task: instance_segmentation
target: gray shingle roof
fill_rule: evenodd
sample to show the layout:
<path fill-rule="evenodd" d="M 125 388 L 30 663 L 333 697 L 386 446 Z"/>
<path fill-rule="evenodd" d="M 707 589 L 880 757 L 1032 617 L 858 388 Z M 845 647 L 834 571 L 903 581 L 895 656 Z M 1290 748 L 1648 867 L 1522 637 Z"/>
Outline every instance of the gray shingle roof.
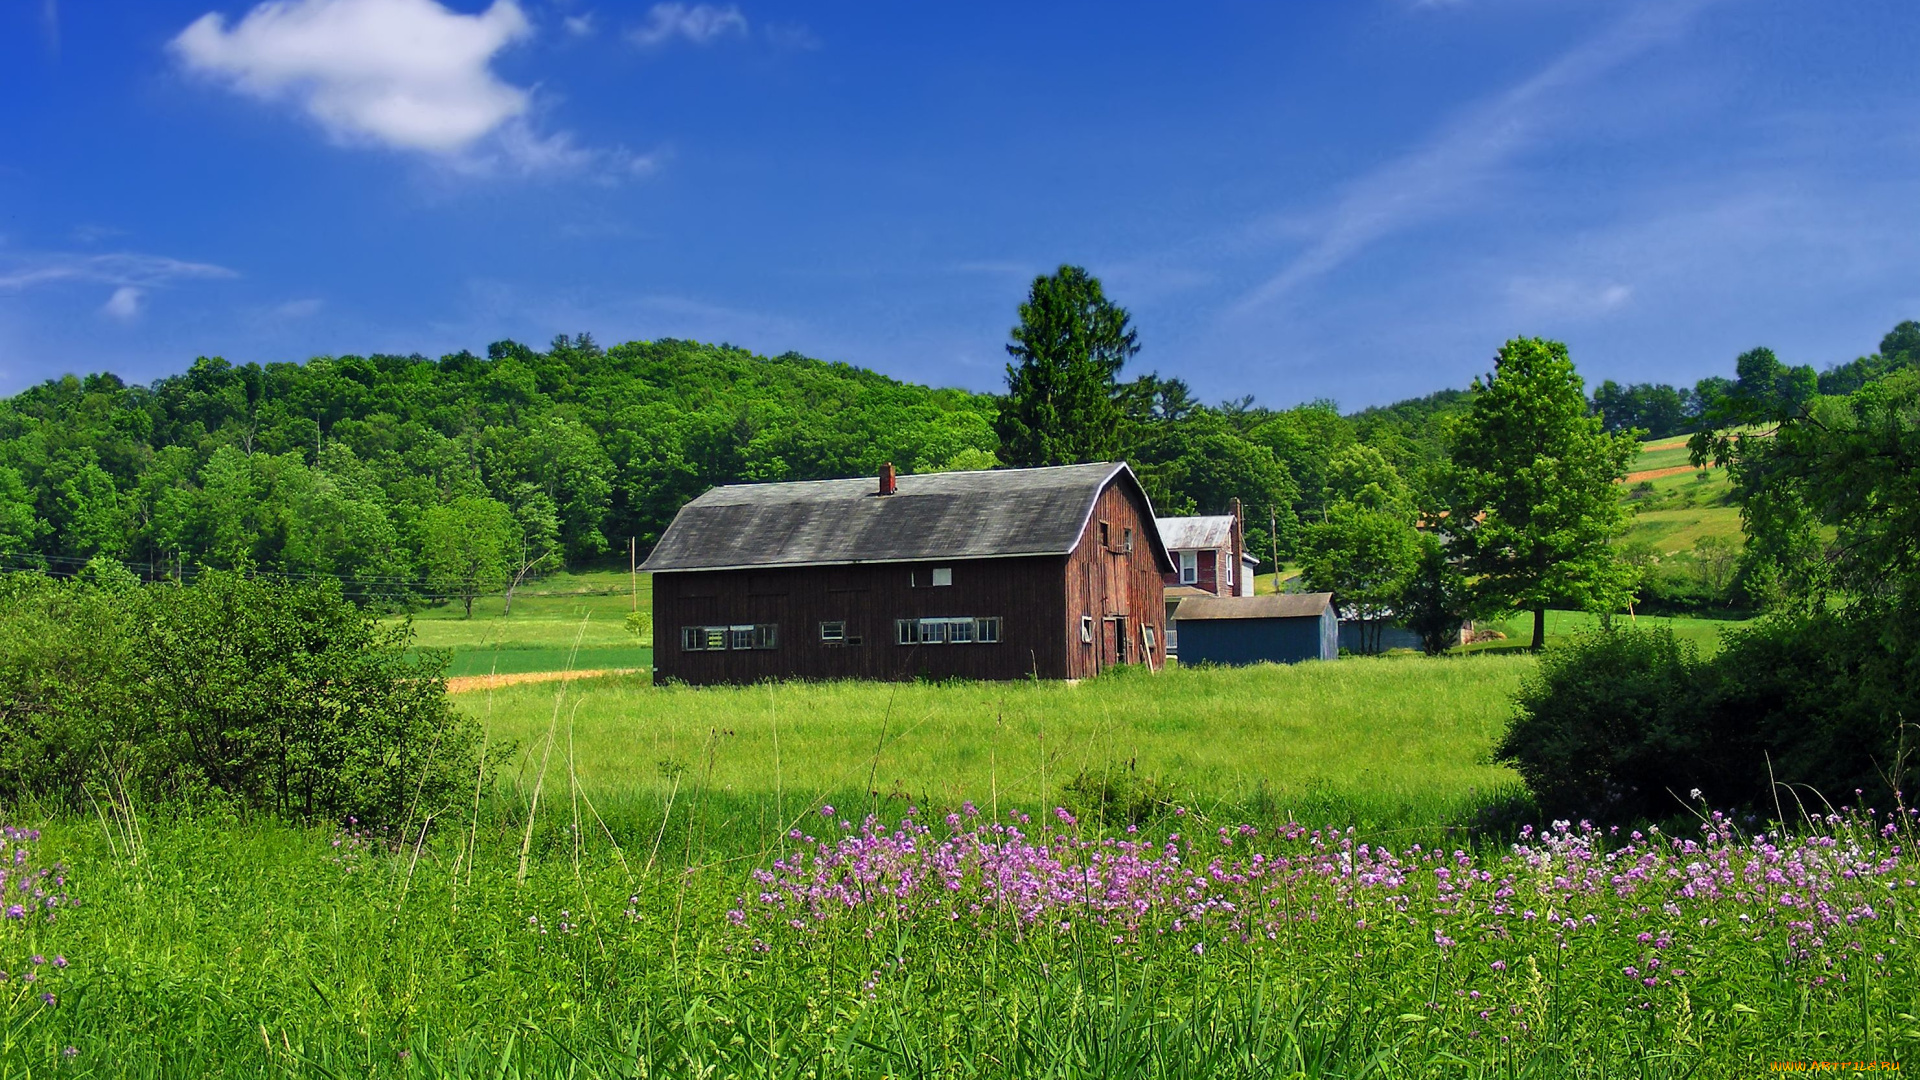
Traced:
<path fill-rule="evenodd" d="M 1230 515 L 1200 516 L 1156 519 L 1156 523 L 1164 543 L 1171 550 L 1217 549 L 1227 547 L 1230 543 L 1234 518 Z"/>
<path fill-rule="evenodd" d="M 1254 619 L 1277 618 L 1318 617 L 1330 607 L 1332 594 L 1328 592 L 1302 594 L 1273 594 L 1248 597 L 1191 597 L 1181 600 L 1173 615 L 1174 620 Z"/>
<path fill-rule="evenodd" d="M 1138 481 L 1124 463 L 1097 463 L 1062 467 L 901 475 L 894 495 L 877 496 L 877 478 L 737 485 L 712 488 L 683 507 L 641 568 L 660 571 L 845 564 L 1059 554 L 1069 553 L 1081 537 L 1099 494 L 1114 480 L 1139 488 Z M 1163 570 L 1173 567 L 1156 534 L 1145 537 Z"/>

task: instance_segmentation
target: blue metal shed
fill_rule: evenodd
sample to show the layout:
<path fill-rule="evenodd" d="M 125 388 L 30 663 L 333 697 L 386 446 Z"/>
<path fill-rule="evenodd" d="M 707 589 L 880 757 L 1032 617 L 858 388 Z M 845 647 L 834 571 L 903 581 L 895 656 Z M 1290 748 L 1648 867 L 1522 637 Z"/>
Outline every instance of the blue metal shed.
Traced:
<path fill-rule="evenodd" d="M 1207 663 L 1237 666 L 1263 662 L 1286 663 L 1317 659 L 1332 660 L 1339 655 L 1339 622 L 1328 592 L 1237 597 L 1190 597 L 1181 601 L 1173 616 L 1177 623 L 1180 662 L 1184 665 Z"/>

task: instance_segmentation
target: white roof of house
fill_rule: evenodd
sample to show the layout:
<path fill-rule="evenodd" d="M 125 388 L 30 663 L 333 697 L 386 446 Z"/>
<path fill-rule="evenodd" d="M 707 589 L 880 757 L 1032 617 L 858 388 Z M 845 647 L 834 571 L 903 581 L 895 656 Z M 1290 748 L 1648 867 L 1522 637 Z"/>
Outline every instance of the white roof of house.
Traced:
<path fill-rule="evenodd" d="M 1168 518 L 1155 518 L 1165 547 L 1170 550 L 1220 549 L 1230 545 L 1234 518 L 1230 515 Z"/>

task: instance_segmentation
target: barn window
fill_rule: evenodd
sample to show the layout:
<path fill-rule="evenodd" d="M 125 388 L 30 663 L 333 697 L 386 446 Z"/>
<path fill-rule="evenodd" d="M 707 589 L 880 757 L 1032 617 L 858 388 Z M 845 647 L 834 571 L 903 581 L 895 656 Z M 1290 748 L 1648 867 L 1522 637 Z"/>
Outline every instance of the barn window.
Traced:
<path fill-rule="evenodd" d="M 931 583 L 933 587 L 952 586 L 952 568 L 934 568 L 931 572 Z"/>
<path fill-rule="evenodd" d="M 1101 521 L 1098 526 L 1099 530 L 1099 543 L 1104 548 L 1111 549 L 1110 534 L 1110 528 L 1109 523 L 1105 521 Z"/>
<path fill-rule="evenodd" d="M 1132 528 L 1128 527 L 1123 530 L 1123 548 L 1126 553 L 1131 554 L 1134 549 L 1134 532 Z"/>
<path fill-rule="evenodd" d="M 1143 626 L 1142 630 L 1145 647 L 1145 651 L 1149 654 L 1154 653 L 1156 646 L 1156 636 L 1155 629 L 1150 626 Z"/>
<path fill-rule="evenodd" d="M 1197 552 L 1191 551 L 1182 551 L 1178 553 L 1179 559 L 1179 575 L 1181 584 L 1195 584 L 1198 580 L 1198 567 Z"/>
<path fill-rule="evenodd" d="M 729 647 L 729 627 L 683 626 L 681 639 L 683 651 L 724 651 Z"/>
<path fill-rule="evenodd" d="M 896 623 L 896 639 L 898 645 L 909 645 L 918 644 L 920 640 L 919 629 L 919 621 L 912 619 L 898 619 Z"/>
<path fill-rule="evenodd" d="M 921 644 L 945 644 L 948 640 L 947 630 L 948 626 L 947 619 L 919 619 L 919 635 Z"/>
<path fill-rule="evenodd" d="M 753 648 L 755 627 L 749 623 L 744 625 L 733 625 L 728 628 L 728 648 L 735 650 L 748 650 Z"/>
<path fill-rule="evenodd" d="M 820 639 L 823 644 L 830 645 L 842 645 L 846 643 L 846 621 L 822 621 L 820 625 Z"/>
<path fill-rule="evenodd" d="M 778 624 L 759 624 L 753 627 L 753 649 L 774 649 L 778 647 Z"/>
<path fill-rule="evenodd" d="M 998 643 L 1001 638 L 1001 617 L 986 617 L 975 620 L 975 640 L 981 643 Z"/>
<path fill-rule="evenodd" d="M 1080 623 L 1080 636 L 1083 644 L 1093 644 L 1093 619 L 1091 615 L 1082 615 Z"/>
<path fill-rule="evenodd" d="M 970 618 L 945 619 L 946 625 L 947 639 L 950 643 L 959 644 L 968 644 L 973 643 L 975 636 L 975 620 Z"/>

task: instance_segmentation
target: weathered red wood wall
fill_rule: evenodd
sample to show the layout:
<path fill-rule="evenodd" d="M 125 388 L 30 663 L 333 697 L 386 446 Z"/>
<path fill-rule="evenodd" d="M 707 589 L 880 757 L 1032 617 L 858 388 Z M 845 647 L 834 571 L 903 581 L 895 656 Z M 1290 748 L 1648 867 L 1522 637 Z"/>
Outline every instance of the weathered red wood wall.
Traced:
<path fill-rule="evenodd" d="M 1143 502 L 1125 483 L 1114 483 L 1103 491 L 1077 547 L 1066 560 L 1065 607 L 1068 659 L 1065 678 L 1088 678 L 1123 658 L 1134 663 L 1145 660 L 1157 668 L 1162 665 L 1165 634 L 1164 581 L 1145 531 L 1156 527 Z M 1150 657 L 1146 656 L 1141 626 L 1153 628 L 1154 649 Z M 1081 617 L 1093 617 L 1093 642 L 1083 641 Z M 1128 645 L 1122 653 L 1115 638 L 1116 626 L 1123 626 Z M 1133 530 L 1133 551 L 1126 551 L 1126 530 Z M 1101 545 L 1101 522 L 1107 523 L 1107 544 Z"/>

